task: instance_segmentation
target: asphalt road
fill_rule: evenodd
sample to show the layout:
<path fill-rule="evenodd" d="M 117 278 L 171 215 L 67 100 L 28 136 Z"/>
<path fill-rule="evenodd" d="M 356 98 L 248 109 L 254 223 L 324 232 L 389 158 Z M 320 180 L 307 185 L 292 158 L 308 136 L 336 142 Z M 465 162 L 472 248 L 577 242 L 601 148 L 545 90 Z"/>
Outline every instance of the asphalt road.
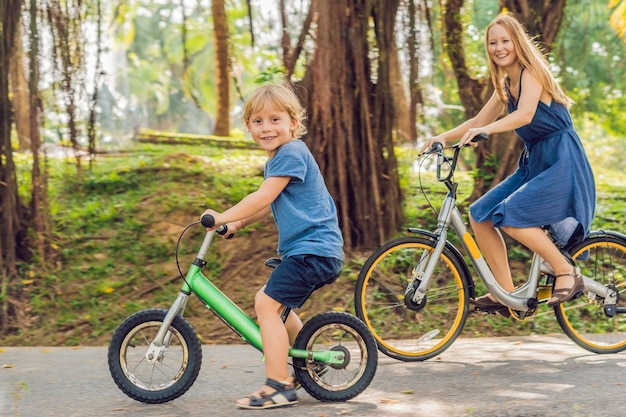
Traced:
<path fill-rule="evenodd" d="M 188 392 L 178 399 L 167 404 L 149 405 L 137 402 L 125 396 L 114 383 L 108 371 L 105 347 L 0 347 L 0 417 L 72 417 L 110 417 L 142 416 L 151 417 L 246 416 L 384 416 L 473 417 L 626 416 L 626 354 L 596 355 L 579 348 L 561 334 L 555 336 L 460 339 L 439 357 L 425 362 L 407 363 L 394 360 L 380 354 L 378 371 L 370 387 L 356 398 L 345 403 L 321 403 L 300 389 L 300 403 L 295 407 L 262 411 L 243 411 L 234 406 L 235 400 L 250 393 L 264 381 L 264 374 L 260 354 L 251 347 L 244 345 L 219 346 L 205 345 L 203 349 L 203 365 L 198 379 Z"/>

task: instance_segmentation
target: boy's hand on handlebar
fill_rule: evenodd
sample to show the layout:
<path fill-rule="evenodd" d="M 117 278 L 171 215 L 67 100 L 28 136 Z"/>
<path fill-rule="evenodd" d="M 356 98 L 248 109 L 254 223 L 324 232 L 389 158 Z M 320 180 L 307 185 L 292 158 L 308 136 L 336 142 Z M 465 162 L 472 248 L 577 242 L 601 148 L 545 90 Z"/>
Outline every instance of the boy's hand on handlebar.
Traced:
<path fill-rule="evenodd" d="M 218 233 L 225 239 L 229 239 L 233 238 L 237 231 L 241 229 L 243 229 L 243 225 L 242 221 L 236 221 L 234 222 L 228 223 L 224 225 L 225 227 L 226 232 L 224 233 L 219 233 L 219 230 Z"/>
<path fill-rule="evenodd" d="M 208 209 L 204 211 L 200 217 L 202 219 L 203 216 L 208 215 L 212 216 L 214 220 L 214 223 L 212 227 L 206 227 L 207 232 L 208 231 L 212 231 L 216 229 L 222 224 L 219 219 L 220 217 L 220 213 L 216 212 L 217 211 L 210 209 Z"/>

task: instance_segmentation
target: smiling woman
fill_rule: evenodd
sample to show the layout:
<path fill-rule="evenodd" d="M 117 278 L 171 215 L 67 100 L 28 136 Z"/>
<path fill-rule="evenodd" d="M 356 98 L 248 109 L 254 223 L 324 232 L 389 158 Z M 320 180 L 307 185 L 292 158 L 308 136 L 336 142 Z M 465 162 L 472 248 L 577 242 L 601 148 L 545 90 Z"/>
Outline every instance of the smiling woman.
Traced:
<path fill-rule="evenodd" d="M 589 233 L 595 209 L 595 185 L 592 171 L 568 110 L 571 102 L 557 83 L 539 46 L 534 43 L 521 24 L 507 12 L 497 16 L 485 30 L 485 47 L 495 91 L 477 115 L 457 127 L 428 140 L 422 150 L 430 149 L 435 142 L 445 143 L 459 139 L 458 145 L 479 145 L 471 140 L 482 133 L 488 135 L 514 130 L 524 142 L 524 148 L 517 171 L 470 205 L 470 222 L 478 243 L 500 286 L 509 293 L 514 287 L 502 231 L 538 254 L 553 268 L 557 279 L 552 297 L 548 301 L 548 306 L 554 306 L 575 297 L 583 288 L 581 273 L 572 266 L 544 231 L 548 226 L 560 247 L 567 247 L 582 241 Z M 489 293 L 472 301 L 478 307 L 500 305 Z M 499 117 L 506 106 L 509 114 Z"/>

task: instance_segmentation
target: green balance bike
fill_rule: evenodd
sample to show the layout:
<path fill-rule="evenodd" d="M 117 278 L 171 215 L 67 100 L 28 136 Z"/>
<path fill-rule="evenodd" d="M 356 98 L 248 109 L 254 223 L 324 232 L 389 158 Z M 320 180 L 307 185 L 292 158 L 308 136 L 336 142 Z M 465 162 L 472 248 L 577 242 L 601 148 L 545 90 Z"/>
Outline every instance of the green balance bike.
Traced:
<path fill-rule="evenodd" d="M 126 318 L 114 332 L 108 350 L 108 363 L 110 372 L 117 386 L 131 398 L 146 403 L 162 403 L 176 399 L 185 393 L 195 381 L 200 371 L 202 360 L 202 346 L 194 328 L 183 316 L 190 295 L 195 294 L 204 305 L 245 341 L 262 353 L 263 348 L 258 324 L 202 274 L 202 269 L 206 264 L 205 257 L 215 233 L 224 234 L 229 233 L 224 225 L 214 231 L 207 232 L 196 257 L 185 274 L 179 269 L 183 284 L 177 297 L 169 309 L 153 308 L 139 311 Z M 341 402 L 354 398 L 367 388 L 375 375 L 378 360 L 376 342 L 366 325 L 355 316 L 341 312 L 324 312 L 313 317 L 305 323 L 289 353 L 295 377 L 302 387 L 312 396 L 321 401 Z M 205 227 L 213 227 L 214 221 L 211 215 L 205 215 L 202 220 L 188 225 L 181 234 L 176 249 L 176 261 L 178 266 L 178 249 L 182 236 L 192 226 L 200 223 Z M 281 260 L 272 257 L 266 264 L 274 268 Z M 283 321 L 289 313 L 289 309 L 284 310 Z"/>

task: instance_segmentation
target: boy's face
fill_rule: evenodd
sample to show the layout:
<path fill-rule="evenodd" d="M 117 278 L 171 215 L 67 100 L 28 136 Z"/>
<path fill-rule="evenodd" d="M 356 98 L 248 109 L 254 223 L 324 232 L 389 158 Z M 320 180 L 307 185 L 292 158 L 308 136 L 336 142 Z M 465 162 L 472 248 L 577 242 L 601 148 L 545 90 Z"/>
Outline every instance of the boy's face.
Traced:
<path fill-rule="evenodd" d="M 266 103 L 263 107 L 252 112 L 246 125 L 254 141 L 263 149 L 267 152 L 268 156 L 272 157 L 279 147 L 293 139 L 292 133 L 297 124 L 297 120 L 292 120 L 287 112 L 278 110 Z"/>

